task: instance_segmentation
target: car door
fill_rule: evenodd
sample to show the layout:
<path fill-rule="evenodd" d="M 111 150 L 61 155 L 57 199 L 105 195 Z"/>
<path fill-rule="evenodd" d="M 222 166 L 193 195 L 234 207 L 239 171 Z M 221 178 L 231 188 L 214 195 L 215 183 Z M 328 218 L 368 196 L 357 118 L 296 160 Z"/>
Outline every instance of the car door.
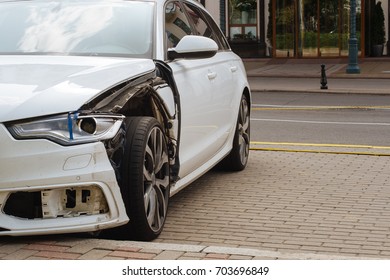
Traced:
<path fill-rule="evenodd" d="M 197 35 L 208 37 L 214 40 L 219 45 L 219 52 L 211 59 L 215 70 L 214 73 L 215 78 L 212 82 L 212 96 L 215 101 L 215 109 L 219 111 L 215 113 L 219 116 L 220 122 L 219 124 L 222 132 L 226 133 L 235 125 L 235 121 L 237 116 L 232 113 L 235 111 L 234 105 L 238 105 L 238 99 L 242 97 L 238 93 L 240 92 L 238 83 L 237 82 L 237 73 L 241 59 L 231 51 L 225 38 L 214 21 L 208 13 L 196 6 L 185 2 L 183 4 L 196 29 Z"/>
<path fill-rule="evenodd" d="M 180 177 L 184 177 L 216 155 L 226 143 L 229 134 L 232 130 L 232 122 L 236 117 L 234 108 L 232 82 L 234 72 L 229 64 L 229 55 L 199 10 L 194 6 L 183 1 L 175 1 L 170 3 L 165 16 L 165 30 L 169 47 L 173 47 L 186 35 L 202 35 L 214 39 L 219 46 L 220 50 L 214 57 L 206 59 L 181 59 L 168 62 L 173 72 L 177 87 L 180 93 L 181 105 L 181 123 L 180 154 Z"/>

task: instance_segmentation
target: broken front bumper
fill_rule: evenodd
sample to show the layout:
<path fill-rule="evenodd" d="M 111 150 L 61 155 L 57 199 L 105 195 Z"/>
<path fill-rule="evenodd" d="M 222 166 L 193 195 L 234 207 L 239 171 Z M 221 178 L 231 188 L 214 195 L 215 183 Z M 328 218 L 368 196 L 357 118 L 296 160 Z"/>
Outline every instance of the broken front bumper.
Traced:
<path fill-rule="evenodd" d="M 62 146 L 47 140 L 15 140 L 1 123 L 0 126 L 0 235 L 25 235 L 63 233 L 84 232 L 94 231 L 119 226 L 128 222 L 128 219 L 114 171 L 107 156 L 106 150 L 103 143 L 99 142 L 70 146 Z"/>

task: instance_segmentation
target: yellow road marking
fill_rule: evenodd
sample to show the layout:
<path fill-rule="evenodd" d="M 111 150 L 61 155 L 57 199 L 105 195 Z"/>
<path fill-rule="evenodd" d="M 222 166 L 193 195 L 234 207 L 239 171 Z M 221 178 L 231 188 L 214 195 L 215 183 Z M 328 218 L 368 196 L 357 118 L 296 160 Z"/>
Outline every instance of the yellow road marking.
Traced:
<path fill-rule="evenodd" d="M 390 106 L 323 106 L 303 107 L 296 107 L 293 106 L 289 107 L 252 107 L 251 110 L 254 111 L 258 111 L 279 110 L 328 110 L 353 109 L 366 109 L 364 110 L 373 109 L 390 109 Z"/>
<path fill-rule="evenodd" d="M 284 146 L 317 147 L 343 148 L 358 149 L 373 149 L 390 150 L 390 147 L 386 146 L 381 146 L 359 145 L 335 144 L 323 144 L 301 143 L 297 143 L 275 142 L 257 142 L 255 141 L 250 143 L 252 145 L 275 145 Z M 382 153 L 369 152 L 359 151 L 335 151 L 323 150 L 301 149 L 275 148 L 269 147 L 271 148 L 265 148 L 251 147 L 250 150 L 261 151 L 268 151 L 291 152 L 314 153 L 336 154 L 355 155 L 380 156 L 390 156 L 390 154 Z"/>
<path fill-rule="evenodd" d="M 363 152 L 353 152 L 339 151 L 335 151 L 315 150 L 295 150 L 283 149 L 263 148 L 265 149 L 259 148 L 250 148 L 250 150 L 259 151 L 272 151 L 298 153 L 315 153 L 322 154 L 320 153 L 329 154 L 339 154 L 354 155 L 358 155 L 377 156 L 390 156 L 390 154 L 373 153 Z"/>
<path fill-rule="evenodd" d="M 261 142 L 253 141 L 249 144 L 256 145 L 272 145 L 293 146 L 298 146 L 319 147 L 328 147 L 349 148 L 355 148 L 360 149 L 358 148 L 371 149 L 390 149 L 390 146 L 381 146 L 361 145 L 341 144 L 325 144 L 305 143 L 299 143 L 279 142 Z"/>

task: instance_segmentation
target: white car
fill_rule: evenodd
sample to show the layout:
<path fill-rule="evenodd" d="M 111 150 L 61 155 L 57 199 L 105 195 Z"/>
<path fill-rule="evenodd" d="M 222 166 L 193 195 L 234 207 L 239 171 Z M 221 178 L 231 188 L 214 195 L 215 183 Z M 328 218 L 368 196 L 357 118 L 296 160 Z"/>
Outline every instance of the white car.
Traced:
<path fill-rule="evenodd" d="M 197 2 L 190 0 L 157 0 L 69 1 L 63 0 L 14 1 L 0 1 L 0 235 L 29 235 L 86 232 L 102 232 L 113 238 L 152 240 L 161 233 L 167 216 L 169 198 L 218 164 L 224 169 L 235 171 L 244 169 L 248 161 L 250 137 L 249 125 L 251 96 L 242 60 L 231 51 L 225 38 L 208 12 Z"/>

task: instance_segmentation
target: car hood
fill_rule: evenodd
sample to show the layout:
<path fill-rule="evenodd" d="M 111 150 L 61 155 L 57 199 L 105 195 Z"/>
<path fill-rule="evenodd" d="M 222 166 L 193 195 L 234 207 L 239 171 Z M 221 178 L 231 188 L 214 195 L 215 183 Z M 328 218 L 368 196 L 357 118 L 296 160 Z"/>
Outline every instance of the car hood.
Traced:
<path fill-rule="evenodd" d="M 76 111 L 84 104 L 114 85 L 124 81 L 151 72 L 156 68 L 153 61 L 149 59 L 137 59 L 65 56 L 1 56 L 0 63 L 0 122 L 4 122 L 33 117 L 67 112 Z"/>

